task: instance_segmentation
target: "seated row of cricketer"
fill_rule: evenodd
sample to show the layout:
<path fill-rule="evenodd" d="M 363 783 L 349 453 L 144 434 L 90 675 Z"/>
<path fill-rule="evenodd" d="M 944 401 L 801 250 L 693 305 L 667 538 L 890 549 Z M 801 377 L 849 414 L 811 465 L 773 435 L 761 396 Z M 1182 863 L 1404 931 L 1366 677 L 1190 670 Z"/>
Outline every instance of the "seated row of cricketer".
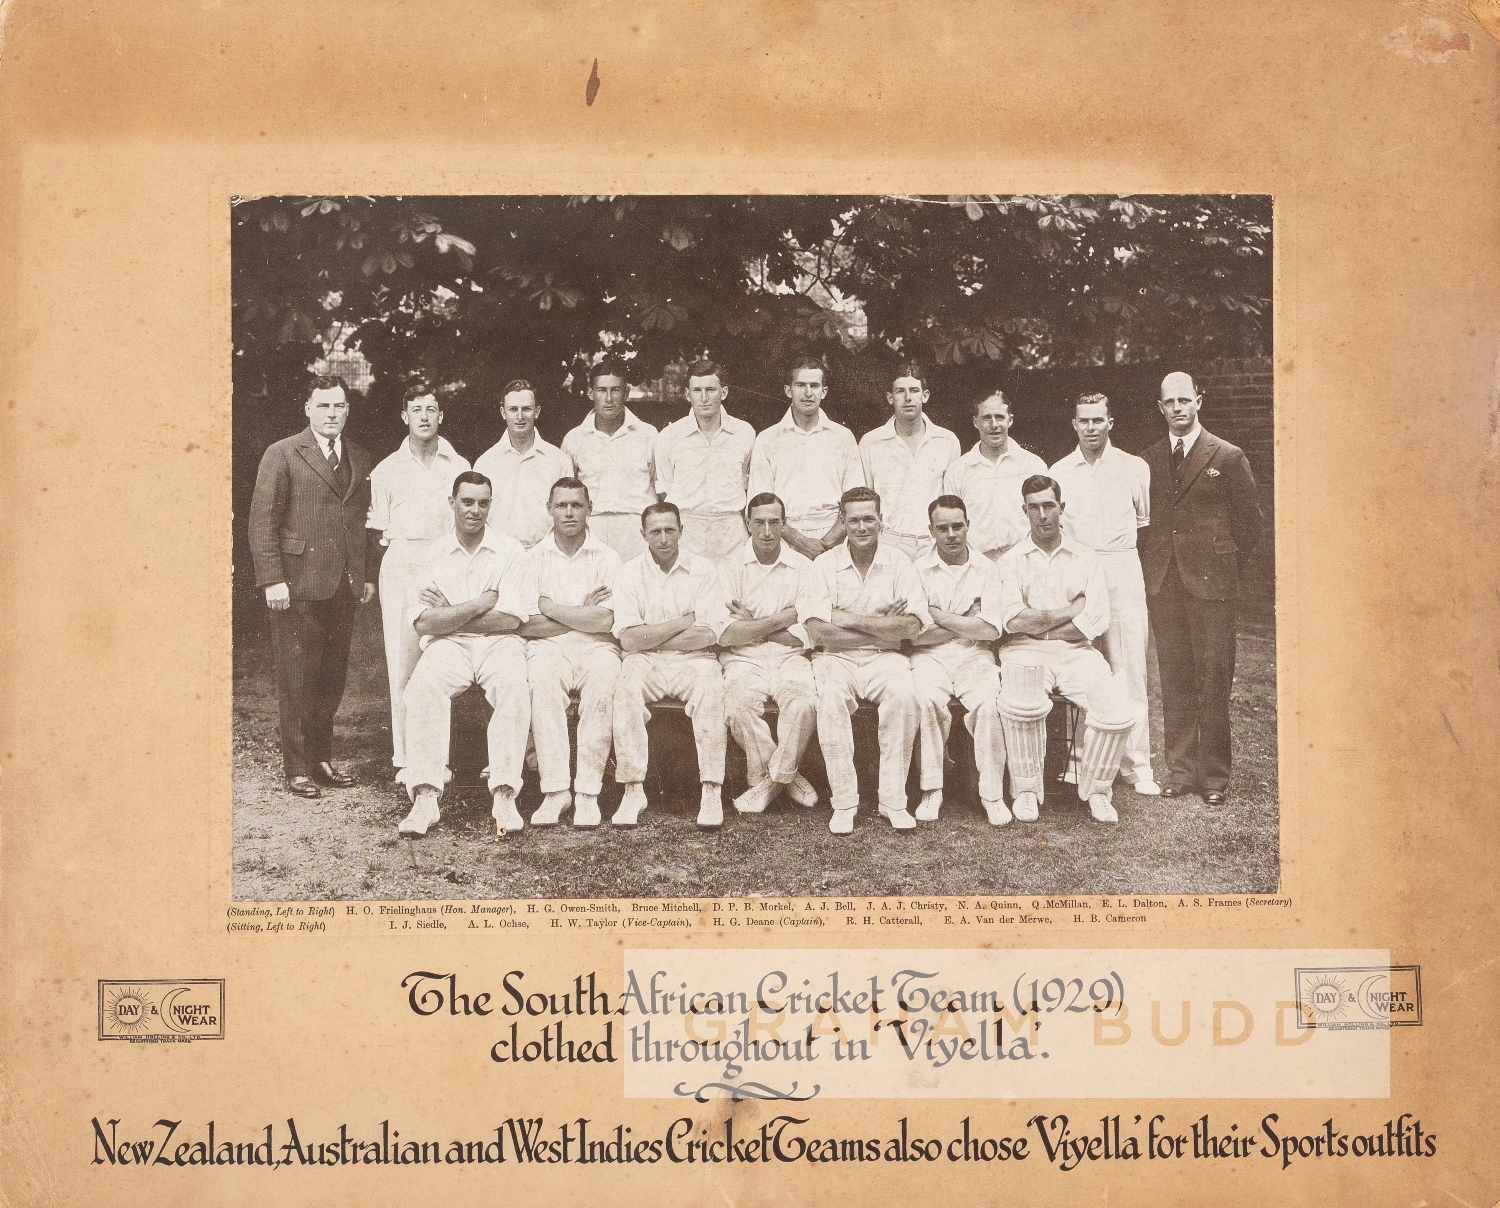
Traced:
<path fill-rule="evenodd" d="M 895 365 L 887 398 L 892 419 L 859 439 L 824 413 L 828 376 L 821 360 L 806 356 L 789 364 L 784 389 L 791 406 L 781 421 L 758 434 L 723 408 L 730 389 L 722 366 L 707 360 L 690 365 L 685 392 L 690 413 L 658 432 L 626 407 L 630 389 L 624 364 L 606 357 L 589 371 L 590 414 L 555 447 L 535 430 L 541 407 L 529 382 L 507 384 L 501 402 L 507 432 L 472 465 L 492 481 L 494 493 L 488 524 L 531 548 L 550 530 L 546 492 L 557 479 L 577 475 L 592 495 L 591 533 L 627 561 L 645 552 L 640 513 L 659 500 L 677 505 L 685 550 L 714 561 L 739 553 L 746 541 L 745 502 L 752 496 L 773 492 L 785 506 L 783 541 L 808 560 L 840 545 L 846 532 L 838 501 L 850 489 L 867 485 L 884 500 L 880 539 L 915 562 L 935 548 L 926 513 L 930 501 L 945 493 L 965 500 L 971 547 L 994 562 L 1026 534 L 1019 486 L 1028 475 L 1047 472 L 1059 482 L 1070 500 L 1066 533 L 1100 553 L 1114 604 L 1099 645 L 1123 683 L 1134 719 L 1122 765 L 1123 778 L 1143 795 L 1159 791 L 1151 768 L 1146 675 L 1148 628 L 1145 590 L 1135 549 L 1136 533 L 1149 519 L 1149 473 L 1143 461 L 1110 445 L 1109 401 L 1102 393 L 1079 396 L 1073 421 L 1079 448 L 1052 466 L 1008 438 L 1014 412 L 999 390 L 972 403 L 972 422 L 980 439 L 966 454 L 953 434 L 924 415 L 929 396 L 925 371 L 916 360 Z M 379 573 L 383 616 L 391 704 L 394 766 L 406 767 L 404 690 L 417 660 L 418 642 L 401 609 L 428 545 L 453 527 L 446 503 L 452 476 L 469 465 L 438 432 L 443 415 L 435 395 L 418 386 L 409 391 L 402 413 L 410 438 L 372 471 L 368 526 L 386 548 Z"/>
<path fill-rule="evenodd" d="M 750 787 L 733 802 L 739 813 L 760 813 L 782 792 L 801 806 L 816 805 L 817 794 L 797 768 L 816 727 L 827 770 L 835 835 L 852 832 L 859 802 L 851 718 L 861 699 L 876 704 L 879 718 L 879 812 L 899 831 L 939 818 L 951 699 L 962 700 L 974 744 L 982 805 L 992 825 L 1038 819 L 1049 690 L 1056 689 L 1088 711 L 1077 790 L 1097 821 L 1115 822 L 1112 787 L 1132 720 L 1126 699 L 1103 657 L 1089 644 L 1109 623 L 1108 589 L 1098 555 L 1063 535 L 1061 490 L 1049 476 L 1031 475 L 1022 487 L 1029 534 L 996 564 L 970 553 L 964 500 L 942 495 L 928 506 L 934 550 L 913 563 L 882 539 L 881 498 L 866 486 L 844 492 L 838 507 L 848 539 L 811 562 L 785 543 L 785 506 L 775 494 L 758 494 L 747 506 L 750 536 L 744 547 L 717 564 L 682 547 L 679 509 L 672 502 L 648 505 L 640 520 L 647 551 L 626 563 L 589 531 L 590 493 L 578 478 L 560 478 L 549 490 L 550 533 L 530 550 L 487 525 L 493 487 L 482 473 L 459 473 L 449 501 L 455 524 L 421 568 L 407 613 L 424 649 L 405 691 L 407 764 L 400 775 L 413 803 L 398 830 L 423 836 L 438 820 L 447 771 L 451 699 L 478 683 L 493 707 L 487 734 L 492 813 L 501 835 L 526 825 L 515 805 L 528 733 L 534 738 L 543 796 L 531 825 L 555 826 L 570 807 L 575 827 L 599 826 L 601 777 L 612 744 L 623 794 L 611 824 L 634 827 L 646 808 L 649 704 L 669 695 L 682 700 L 693 725 L 701 786 L 698 826 L 720 827 L 727 729 L 745 751 Z M 922 797 L 914 818 L 908 811 L 904 785 L 920 731 Z M 579 693 L 576 772 L 569 792 L 568 692 Z M 1000 794 L 1008 750 L 1014 799 L 1012 812 Z M 779 710 L 776 740 L 763 717 L 771 699 Z"/>

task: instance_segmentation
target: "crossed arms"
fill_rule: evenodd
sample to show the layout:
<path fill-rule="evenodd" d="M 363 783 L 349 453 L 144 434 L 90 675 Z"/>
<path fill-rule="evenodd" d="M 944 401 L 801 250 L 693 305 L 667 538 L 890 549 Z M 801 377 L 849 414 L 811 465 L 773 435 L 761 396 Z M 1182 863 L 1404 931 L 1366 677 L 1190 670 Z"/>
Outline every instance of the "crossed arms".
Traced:
<path fill-rule="evenodd" d="M 1006 624 L 1007 632 L 1025 634 L 1033 637 L 1073 641 L 1088 641 L 1087 637 L 1073 624 L 1073 620 L 1087 607 L 1087 595 L 1077 596 L 1068 606 L 1057 609 L 1045 609 L 1023 608 Z"/>
<path fill-rule="evenodd" d="M 456 605 L 450 604 L 443 592 L 434 585 L 430 584 L 419 591 L 419 599 L 424 608 L 413 620 L 414 629 L 423 636 L 444 636 L 460 631 L 485 635 L 517 632 L 522 620 L 514 615 L 496 610 L 498 591 L 489 589 L 472 599 Z"/>

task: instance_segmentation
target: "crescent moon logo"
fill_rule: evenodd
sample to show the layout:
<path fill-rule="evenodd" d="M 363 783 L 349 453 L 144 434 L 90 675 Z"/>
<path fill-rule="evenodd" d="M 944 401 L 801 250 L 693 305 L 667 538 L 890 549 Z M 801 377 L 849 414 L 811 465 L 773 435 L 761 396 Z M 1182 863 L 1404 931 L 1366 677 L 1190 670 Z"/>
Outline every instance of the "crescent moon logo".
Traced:
<path fill-rule="evenodd" d="M 1360 985 L 1358 992 L 1358 1001 L 1361 1008 L 1366 1015 L 1374 1019 L 1384 1019 L 1389 1017 L 1389 1010 L 1371 999 L 1377 985 L 1381 983 L 1388 983 L 1388 976 L 1382 972 L 1366 978 Z"/>
<path fill-rule="evenodd" d="M 189 987 L 179 986 L 168 991 L 161 1001 L 160 1017 L 165 1025 L 171 1030 L 178 1033 L 187 1032 L 186 1028 L 180 1026 L 173 1020 L 172 1009 L 175 998 L 189 991 Z"/>

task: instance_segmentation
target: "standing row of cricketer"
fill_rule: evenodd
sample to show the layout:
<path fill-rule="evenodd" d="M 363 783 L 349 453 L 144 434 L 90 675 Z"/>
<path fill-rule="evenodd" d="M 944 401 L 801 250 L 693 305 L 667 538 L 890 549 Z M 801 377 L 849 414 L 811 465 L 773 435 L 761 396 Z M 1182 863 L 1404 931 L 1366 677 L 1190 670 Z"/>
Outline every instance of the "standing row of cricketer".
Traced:
<path fill-rule="evenodd" d="M 693 724 L 702 786 L 699 826 L 720 826 L 726 727 L 746 754 L 748 790 L 733 802 L 740 813 L 760 813 L 782 792 L 802 806 L 817 802 L 797 764 L 816 727 L 830 783 L 833 833 L 852 831 L 858 800 L 850 715 L 864 699 L 879 709 L 879 810 L 897 830 L 939 817 L 951 700 L 962 701 L 974 743 L 981 801 L 991 824 L 1037 820 L 1050 692 L 1059 691 L 1087 713 L 1077 765 L 1078 794 L 1099 822 L 1117 821 L 1111 790 L 1117 774 L 1143 796 L 1160 792 L 1150 762 L 1146 671 L 1149 616 L 1136 533 L 1150 523 L 1152 484 L 1147 462 L 1113 447 L 1108 399 L 1082 394 L 1073 407 L 1078 447 L 1051 467 L 1009 439 L 1013 411 L 998 391 L 973 403 L 974 448 L 926 418 L 926 375 L 915 362 L 897 366 L 888 396 L 892 419 L 859 440 L 825 415 L 826 371 L 817 359 L 795 361 L 787 375 L 788 413 L 761 434 L 723 409 L 729 388 L 723 368 L 705 360 L 688 369 L 689 414 L 658 432 L 628 411 L 625 368 L 608 358 L 590 373 L 591 414 L 555 447 L 538 436 L 536 391 L 520 380 L 504 390 L 505 435 L 470 467 L 439 434 L 442 413 L 432 393 L 414 388 L 402 408 L 409 438 L 371 472 L 367 529 L 385 550 L 378 571 L 392 710 L 393 760 L 413 803 L 399 830 L 423 835 L 438 819 L 447 770 L 451 699 L 478 682 L 494 707 L 488 734 L 493 815 L 502 834 L 525 825 L 515 805 L 529 733 L 534 743 L 544 799 L 531 824 L 597 826 L 603 770 L 612 745 L 623 796 L 612 824 L 634 826 L 645 808 L 648 704 L 667 696 L 681 699 Z M 1197 434 L 1198 393 L 1186 373 L 1164 379 L 1161 406 L 1171 433 Z M 922 798 L 913 819 L 904 799 L 909 762 L 920 732 Z M 569 785 L 568 693 L 578 693 L 577 765 Z M 1197 759 L 1198 732 L 1168 736 L 1168 748 Z M 1168 472 L 1174 489 L 1185 452 L 1178 438 Z M 778 741 L 763 718 L 770 700 L 778 707 Z M 1008 809 L 1000 785 L 1008 760 L 1014 797 Z"/>

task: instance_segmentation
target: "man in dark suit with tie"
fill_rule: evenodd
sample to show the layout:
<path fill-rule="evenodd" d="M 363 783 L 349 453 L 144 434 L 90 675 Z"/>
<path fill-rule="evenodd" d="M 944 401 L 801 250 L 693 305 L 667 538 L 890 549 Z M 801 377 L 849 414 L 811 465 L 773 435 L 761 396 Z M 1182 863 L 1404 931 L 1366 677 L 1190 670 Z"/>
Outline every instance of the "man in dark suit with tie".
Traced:
<path fill-rule="evenodd" d="M 355 606 L 369 603 L 375 591 L 372 572 L 367 574 L 365 521 L 370 501 L 369 475 L 373 461 L 365 450 L 341 437 L 350 409 L 345 389 L 338 378 L 317 378 L 304 408 L 310 426 L 299 434 L 271 444 L 261 459 L 249 514 L 249 536 L 258 587 L 263 588 L 271 617 L 279 703 L 280 735 L 289 790 L 302 798 L 320 797 L 319 784 L 347 788 L 356 780 L 329 763 L 333 718 L 343 694 Z"/>
<path fill-rule="evenodd" d="M 1140 554 L 1161 679 L 1167 770 L 1161 793 L 1167 798 L 1200 791 L 1206 804 L 1223 803 L 1230 771 L 1230 697 L 1236 650 L 1235 612 L 1240 592 L 1240 557 L 1254 550 L 1263 522 L 1255 481 L 1242 450 L 1202 429 L 1197 417 L 1203 400 L 1189 374 L 1174 371 L 1162 381 L 1159 406 L 1169 428 L 1168 437 L 1147 449 L 1143 455 L 1150 469 L 1150 526 L 1141 532 Z"/>

